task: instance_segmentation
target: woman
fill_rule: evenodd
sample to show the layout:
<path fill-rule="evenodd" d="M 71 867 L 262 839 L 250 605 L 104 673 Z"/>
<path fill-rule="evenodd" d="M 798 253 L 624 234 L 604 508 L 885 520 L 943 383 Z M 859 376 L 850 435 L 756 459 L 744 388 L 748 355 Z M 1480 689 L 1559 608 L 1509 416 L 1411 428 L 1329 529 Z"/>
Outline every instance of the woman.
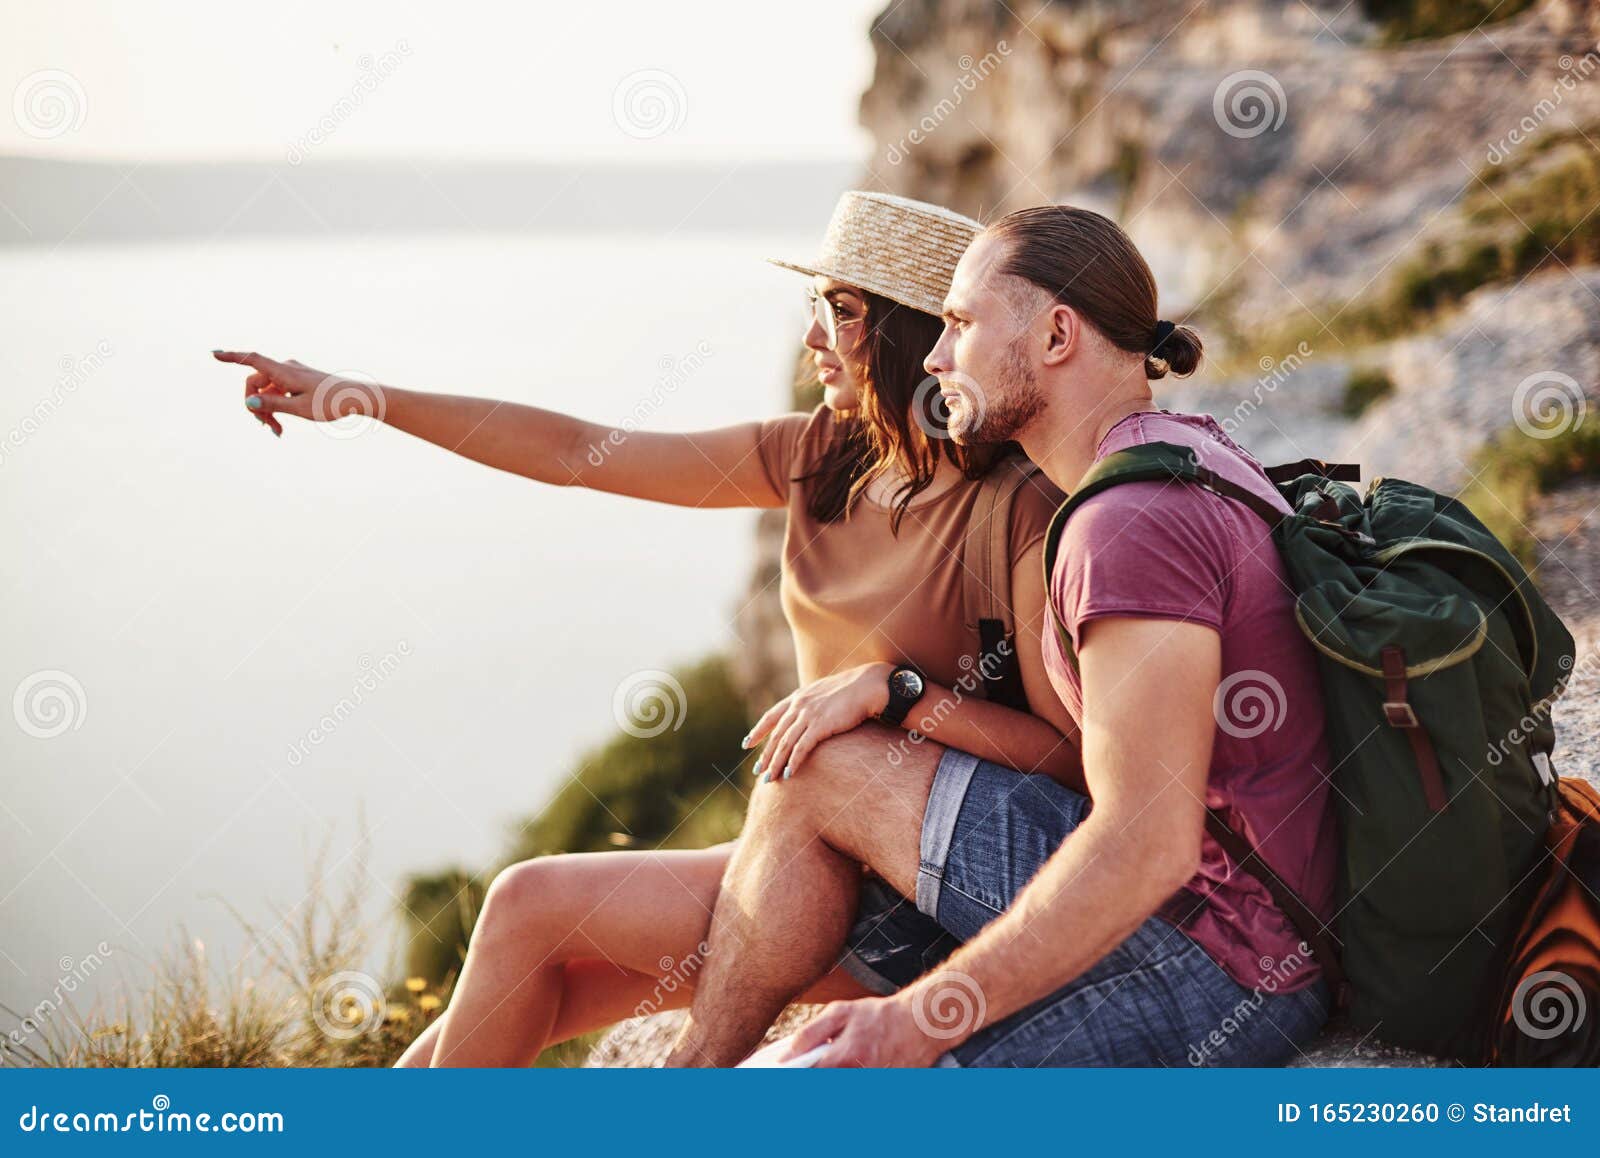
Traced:
<path fill-rule="evenodd" d="M 215 352 L 219 360 L 249 365 L 245 404 L 278 434 L 280 414 L 318 421 L 361 412 L 480 462 L 542 481 L 691 506 L 788 508 L 781 594 L 795 639 L 801 688 L 764 715 L 745 743 L 762 744 L 760 791 L 781 791 L 780 778 L 803 774 L 806 756 L 819 741 L 883 714 L 914 668 L 933 713 L 907 712 L 900 726 L 1007 766 L 1047 774 L 1084 790 L 1070 719 L 1050 689 L 1041 654 L 1043 536 L 1060 495 L 1037 475 L 1017 490 L 1005 539 L 1016 625 L 1015 653 L 1029 712 L 972 695 L 973 648 L 964 612 L 963 547 L 984 478 L 1011 448 L 961 448 L 925 411 L 931 386 L 920 365 L 942 328 L 937 316 L 956 261 L 980 226 L 937 206 L 855 191 L 842 197 L 816 262 L 784 265 L 812 276 L 813 317 L 804 339 L 825 392 L 817 411 L 690 434 L 628 434 L 534 407 L 333 380 L 296 362 L 281 363 L 253 354 Z M 731 844 L 703 850 L 577 854 L 543 857 L 511 866 L 492 882 L 449 1008 L 402 1057 L 400 1065 L 527 1065 L 544 1047 L 641 1012 L 686 1005 Z M 804 995 L 811 1001 L 862 995 L 907 981 L 954 948 L 954 939 L 879 882 L 870 881 L 847 958 Z M 610 444 L 597 465 L 582 448 Z"/>

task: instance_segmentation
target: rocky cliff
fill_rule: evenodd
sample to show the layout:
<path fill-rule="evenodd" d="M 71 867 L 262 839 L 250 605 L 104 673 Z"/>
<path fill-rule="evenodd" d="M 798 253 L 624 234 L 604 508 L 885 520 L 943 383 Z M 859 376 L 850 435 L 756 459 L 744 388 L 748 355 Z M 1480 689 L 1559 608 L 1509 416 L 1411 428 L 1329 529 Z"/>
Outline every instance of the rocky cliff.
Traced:
<path fill-rule="evenodd" d="M 1246 313 L 1268 317 L 1358 291 L 1474 185 L 1480 172 L 1519 153 L 1512 141 L 1586 121 L 1600 111 L 1600 86 L 1591 85 L 1597 20 L 1594 4 L 1551 1 L 1453 37 L 1393 44 L 1362 12 L 1374 4 L 1167 0 L 1006 5 L 993 0 L 905 0 L 892 6 L 873 27 L 877 72 L 862 102 L 862 117 L 878 142 L 867 177 L 888 190 L 936 200 L 983 218 L 1046 201 L 1075 201 L 1104 209 L 1122 220 L 1157 266 L 1165 298 L 1177 310 L 1209 304 L 1223 285 Z"/>

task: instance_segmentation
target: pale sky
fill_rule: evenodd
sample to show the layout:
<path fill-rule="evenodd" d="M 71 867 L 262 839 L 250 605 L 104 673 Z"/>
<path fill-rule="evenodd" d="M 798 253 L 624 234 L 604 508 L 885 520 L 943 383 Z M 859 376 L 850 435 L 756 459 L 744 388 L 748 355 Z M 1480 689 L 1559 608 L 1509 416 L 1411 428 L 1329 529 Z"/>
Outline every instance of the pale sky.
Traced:
<path fill-rule="evenodd" d="M 837 0 L 797 5 L 708 0 L 676 5 L 653 0 L 608 0 L 595 4 L 420 3 L 415 0 L 291 0 L 247 9 L 190 0 L 135 5 L 105 0 L 0 0 L 0 84 L 11 108 L 0 120 L 0 153 L 78 159 L 276 159 L 322 125 L 315 156 L 324 159 L 396 155 L 511 160 L 857 159 L 871 146 L 856 123 L 857 103 L 873 71 L 866 30 L 888 0 Z"/>

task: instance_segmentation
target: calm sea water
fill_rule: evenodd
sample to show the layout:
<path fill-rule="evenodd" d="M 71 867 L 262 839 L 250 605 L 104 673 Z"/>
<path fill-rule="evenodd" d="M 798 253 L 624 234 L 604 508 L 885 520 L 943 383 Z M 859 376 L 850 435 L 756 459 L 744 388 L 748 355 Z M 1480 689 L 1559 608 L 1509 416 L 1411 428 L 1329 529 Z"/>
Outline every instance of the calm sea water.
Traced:
<path fill-rule="evenodd" d="M 301 901 L 310 851 L 325 837 L 348 868 L 363 816 L 371 837 L 369 896 L 382 918 L 407 872 L 490 861 L 506 848 L 509 825 L 539 808 L 583 747 L 612 733 L 612 692 L 630 675 L 724 647 L 750 564 L 751 513 L 690 511 L 541 486 L 470 463 L 385 427 L 343 438 L 294 422 L 278 442 L 241 409 L 242 371 L 211 362 L 209 349 L 234 345 L 401 385 L 512 399 L 662 429 L 691 429 L 780 411 L 801 316 L 799 279 L 762 263 L 761 256 L 805 250 L 811 238 L 569 239 L 503 238 L 197 244 L 0 252 L 9 327 L 0 351 L 0 513 L 9 563 L 0 577 L 0 690 L 13 701 L 0 730 L 0 1003 L 30 1009 L 105 943 L 114 954 L 90 991 L 118 978 L 136 979 L 181 925 L 220 959 L 239 953 L 243 940 L 228 904 L 255 921 Z"/>

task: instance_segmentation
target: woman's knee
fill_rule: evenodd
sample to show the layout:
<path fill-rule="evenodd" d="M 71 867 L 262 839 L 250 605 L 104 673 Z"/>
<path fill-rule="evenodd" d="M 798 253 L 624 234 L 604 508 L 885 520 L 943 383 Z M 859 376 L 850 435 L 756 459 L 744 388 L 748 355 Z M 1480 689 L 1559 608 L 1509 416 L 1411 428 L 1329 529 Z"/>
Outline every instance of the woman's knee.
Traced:
<path fill-rule="evenodd" d="M 558 919 L 563 905 L 563 899 L 571 894 L 561 886 L 572 874 L 565 855 L 553 855 L 520 862 L 501 871 L 491 883 L 474 931 L 474 938 L 512 938 L 524 940 L 537 934 L 542 926 Z"/>

